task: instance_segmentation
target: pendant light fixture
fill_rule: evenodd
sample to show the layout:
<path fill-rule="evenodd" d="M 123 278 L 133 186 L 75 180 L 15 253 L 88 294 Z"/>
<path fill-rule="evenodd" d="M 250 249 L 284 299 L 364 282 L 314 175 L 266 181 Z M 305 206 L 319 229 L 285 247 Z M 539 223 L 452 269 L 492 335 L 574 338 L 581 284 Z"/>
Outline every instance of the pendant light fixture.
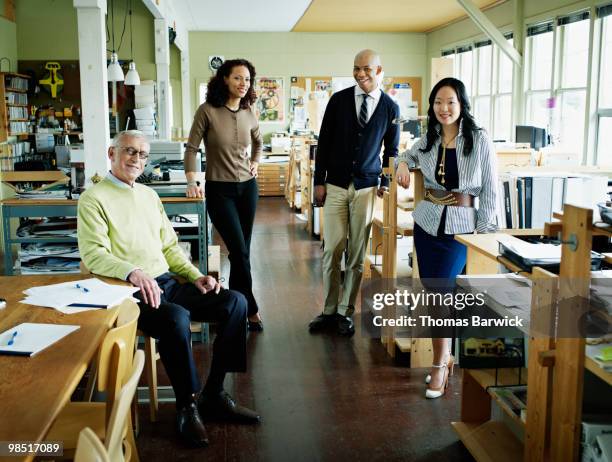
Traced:
<path fill-rule="evenodd" d="M 107 78 L 109 82 L 117 82 L 124 81 L 124 75 L 118 61 L 118 56 L 115 50 L 114 31 L 114 0 L 111 0 L 111 29 L 112 51 L 111 55 L 110 62 L 107 69 Z"/>
<path fill-rule="evenodd" d="M 140 78 L 134 61 L 133 48 L 133 40 L 132 17 L 132 0 L 128 0 L 129 10 L 130 42 L 131 59 L 129 65 L 129 69 L 126 75 L 125 80 L 125 85 L 140 85 Z"/>

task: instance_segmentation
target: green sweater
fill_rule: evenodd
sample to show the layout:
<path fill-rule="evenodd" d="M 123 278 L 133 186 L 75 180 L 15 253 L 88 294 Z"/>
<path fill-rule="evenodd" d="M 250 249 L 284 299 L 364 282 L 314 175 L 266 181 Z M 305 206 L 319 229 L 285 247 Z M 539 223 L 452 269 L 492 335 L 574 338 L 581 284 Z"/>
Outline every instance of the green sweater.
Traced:
<path fill-rule="evenodd" d="M 179 246 L 177 238 L 158 196 L 151 188 L 137 183 L 132 187 L 115 184 L 110 178 L 104 180 L 90 188 L 81 195 L 78 202 L 78 242 L 80 254 L 84 264 L 93 273 L 125 280 L 133 270 L 140 269 L 150 276 L 155 278 L 169 270 L 193 282 L 202 275 L 198 269 L 190 263 Z"/>

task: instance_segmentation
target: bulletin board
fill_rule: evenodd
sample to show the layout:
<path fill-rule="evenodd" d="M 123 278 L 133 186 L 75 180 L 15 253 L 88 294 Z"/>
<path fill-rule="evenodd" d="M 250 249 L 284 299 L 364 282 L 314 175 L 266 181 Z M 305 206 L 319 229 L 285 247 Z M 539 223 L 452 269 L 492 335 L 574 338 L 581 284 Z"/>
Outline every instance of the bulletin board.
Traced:
<path fill-rule="evenodd" d="M 332 76 L 304 76 L 302 77 L 291 77 L 290 88 L 290 119 L 294 128 L 301 129 L 309 129 L 318 134 L 323 114 L 332 92 L 331 88 Z"/>
<path fill-rule="evenodd" d="M 290 112 L 289 116 L 293 129 L 309 129 L 318 133 L 326 105 L 332 94 L 332 76 L 295 76 L 290 78 L 289 105 Z M 421 99 L 422 82 L 420 77 L 384 77 L 382 86 L 384 91 L 388 94 L 402 89 L 408 85 L 412 92 L 411 100 L 416 102 L 418 109 L 418 115 L 422 114 Z"/>

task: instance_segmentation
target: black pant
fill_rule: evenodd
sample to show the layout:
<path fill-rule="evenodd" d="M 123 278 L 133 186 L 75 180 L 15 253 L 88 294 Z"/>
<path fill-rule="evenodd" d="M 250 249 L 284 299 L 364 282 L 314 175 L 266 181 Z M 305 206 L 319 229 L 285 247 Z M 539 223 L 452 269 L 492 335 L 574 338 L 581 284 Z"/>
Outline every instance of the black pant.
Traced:
<path fill-rule="evenodd" d="M 230 269 L 229 288 L 243 294 L 247 298 L 249 316 L 253 315 L 259 311 L 252 289 L 252 283 L 250 257 L 250 244 L 258 196 L 258 188 L 255 178 L 244 182 L 230 182 L 206 181 L 205 186 L 206 203 L 209 216 L 213 224 L 221 236 L 229 252 Z"/>
<path fill-rule="evenodd" d="M 160 305 L 156 310 L 143 302 L 139 302 L 140 312 L 138 326 L 144 333 L 159 340 L 158 347 L 161 359 L 172 384 L 179 408 L 193 394 L 199 392 L 201 387 L 191 348 L 190 320 L 217 323 L 216 336 L 213 346 L 213 362 L 216 367 L 228 372 L 244 372 L 246 368 L 246 301 L 243 295 L 235 291 L 223 289 L 218 295 L 213 292 L 203 294 L 191 283 L 181 284 L 167 273 L 156 278 L 162 291 Z M 140 299 L 140 291 L 134 295 Z"/>

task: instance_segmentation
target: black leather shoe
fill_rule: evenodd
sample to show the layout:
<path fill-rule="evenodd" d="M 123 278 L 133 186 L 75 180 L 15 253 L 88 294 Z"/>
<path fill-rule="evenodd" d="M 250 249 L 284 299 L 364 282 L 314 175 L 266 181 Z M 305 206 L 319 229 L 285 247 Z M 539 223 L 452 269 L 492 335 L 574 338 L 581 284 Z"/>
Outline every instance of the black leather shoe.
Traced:
<path fill-rule="evenodd" d="M 352 318 L 347 316 L 343 316 L 337 313 L 336 318 L 337 326 L 337 330 L 340 335 L 347 336 L 352 336 L 355 332 L 354 324 Z"/>
<path fill-rule="evenodd" d="M 248 330 L 252 332 L 262 332 L 264 329 L 263 323 L 260 319 L 259 321 L 247 321 L 248 326 Z"/>
<path fill-rule="evenodd" d="M 336 321 L 335 314 L 329 315 L 324 314 L 320 314 L 313 319 L 309 324 L 309 332 L 316 332 L 335 327 Z"/>
<path fill-rule="evenodd" d="M 202 394 L 198 401 L 198 409 L 203 418 L 207 420 L 212 420 L 233 422 L 240 423 L 259 423 L 261 419 L 259 415 L 254 411 L 240 405 L 236 404 L 232 397 L 226 391 L 213 396 Z"/>
<path fill-rule="evenodd" d="M 209 445 L 208 435 L 200 416 L 196 403 L 192 401 L 186 406 L 179 410 L 177 416 L 177 429 L 181 439 L 190 446 L 195 447 L 205 447 Z"/>

